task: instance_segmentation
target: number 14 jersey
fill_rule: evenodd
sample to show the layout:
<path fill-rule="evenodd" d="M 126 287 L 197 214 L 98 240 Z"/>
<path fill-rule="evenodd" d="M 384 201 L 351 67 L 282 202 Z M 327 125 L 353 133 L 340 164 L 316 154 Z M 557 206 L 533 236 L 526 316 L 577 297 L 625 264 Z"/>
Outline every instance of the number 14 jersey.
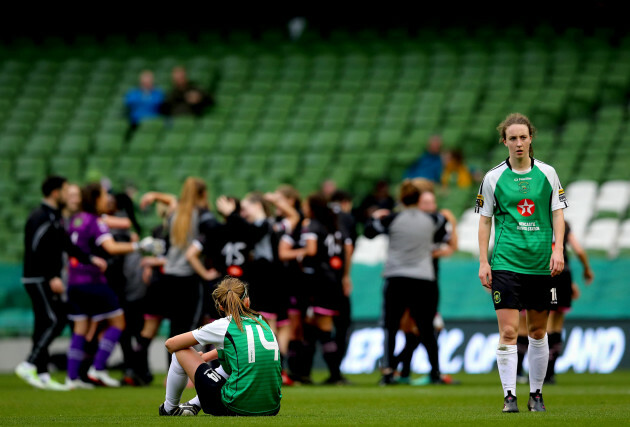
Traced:
<path fill-rule="evenodd" d="M 192 332 L 196 340 L 202 345 L 213 344 L 218 351 L 219 361 L 224 370 L 230 375 L 222 389 L 222 402 L 231 410 L 242 415 L 265 415 L 275 413 L 279 407 L 281 398 L 281 366 L 278 343 L 268 324 L 260 317 L 255 320 L 248 317 L 242 317 L 242 332 L 238 327 L 230 315 L 207 324 Z"/>
<path fill-rule="evenodd" d="M 477 198 L 475 211 L 486 217 L 495 217 L 495 243 L 490 263 L 493 270 L 504 270 L 527 274 L 550 274 L 549 265 L 551 254 L 553 231 L 552 211 L 569 207 L 564 192 L 554 168 L 538 160 L 531 158 L 531 170 L 523 172 L 513 171 L 508 159 L 489 171 L 482 181 Z"/>

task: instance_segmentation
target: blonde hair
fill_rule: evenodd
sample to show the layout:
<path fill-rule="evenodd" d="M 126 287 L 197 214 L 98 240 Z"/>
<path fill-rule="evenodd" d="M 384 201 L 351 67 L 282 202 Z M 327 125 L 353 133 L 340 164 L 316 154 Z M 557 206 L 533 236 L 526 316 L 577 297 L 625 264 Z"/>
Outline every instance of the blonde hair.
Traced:
<path fill-rule="evenodd" d="M 176 246 L 185 249 L 188 245 L 188 239 L 190 232 L 191 224 L 194 211 L 200 199 L 205 195 L 207 187 L 205 183 L 202 179 L 193 177 L 188 177 L 183 185 L 174 218 L 171 230 L 171 242 Z"/>
<path fill-rule="evenodd" d="M 226 276 L 217 286 L 212 293 L 216 308 L 218 312 L 232 317 L 239 330 L 243 331 L 242 324 L 242 317 L 248 317 L 254 320 L 258 323 L 262 325 L 257 318 L 260 314 L 249 307 L 245 306 L 245 299 L 248 298 L 248 285 L 239 279 L 231 276 Z"/>

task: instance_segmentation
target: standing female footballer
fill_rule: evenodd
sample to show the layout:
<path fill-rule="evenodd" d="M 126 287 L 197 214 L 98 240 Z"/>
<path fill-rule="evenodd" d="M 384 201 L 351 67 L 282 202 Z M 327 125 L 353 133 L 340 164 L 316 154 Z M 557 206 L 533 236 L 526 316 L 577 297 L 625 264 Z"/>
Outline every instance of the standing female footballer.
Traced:
<path fill-rule="evenodd" d="M 564 192 L 554 168 L 533 158 L 532 140 L 536 131 L 528 118 L 521 114 L 515 113 L 510 115 L 497 127 L 501 142 L 508 148 L 509 158 L 488 172 L 482 181 L 476 203 L 476 212 L 480 213 L 479 232 L 480 265 L 479 276 L 482 285 L 491 291 L 498 322 L 500 338 L 497 350 L 497 363 L 504 392 L 504 403 L 503 412 L 518 412 L 516 395 L 517 347 L 517 334 L 519 323 L 519 310 L 526 309 L 529 338 L 528 358 L 529 362 L 530 396 L 527 407 L 531 411 L 546 411 L 541 393 L 549 356 L 548 338 L 546 333 L 548 314 L 551 305 L 557 304 L 556 290 L 551 279 L 562 272 L 564 267 L 564 224 L 563 209 L 568 206 Z M 495 219 L 495 241 L 492 259 L 488 260 L 488 251 L 493 215 Z M 557 242 L 552 250 L 552 237 Z"/>
<path fill-rule="evenodd" d="M 328 205 L 328 200 L 321 192 L 309 196 L 303 207 L 304 212 L 309 221 L 301 237 L 305 241 L 304 250 L 303 267 L 305 282 L 310 294 L 318 340 L 321 344 L 323 357 L 329 369 L 330 377 L 326 380 L 326 384 L 344 384 L 348 382 L 341 376 L 340 368 L 341 360 L 337 344 L 332 336 L 333 324 L 333 317 L 337 315 L 344 295 L 349 295 L 351 291 L 350 269 L 353 246 L 350 236 L 338 223 L 338 217 Z"/>
<path fill-rule="evenodd" d="M 420 340 L 426 349 L 431 366 L 430 383 L 444 383 L 440 373 L 437 340 L 433 330 L 433 321 L 437 312 L 438 298 L 438 288 L 434 270 L 432 252 L 435 235 L 441 225 L 437 215 L 424 212 L 419 209 L 421 190 L 410 180 L 405 180 L 400 187 L 400 199 L 405 208 L 399 213 L 391 213 L 387 210 L 378 210 L 373 213 L 372 218 L 366 225 L 365 236 L 369 239 L 386 232 L 389 236 L 388 252 L 383 274 L 385 278 L 384 295 L 384 325 L 385 331 L 384 346 L 385 350 L 383 374 L 381 384 L 385 385 L 394 384 L 394 371 L 398 363 L 394 356 L 396 335 L 406 308 L 418 327 Z"/>
<path fill-rule="evenodd" d="M 92 384 L 84 383 L 79 377 L 79 369 L 84 356 L 84 349 L 91 322 L 107 321 L 109 325 L 102 335 L 94 361 L 87 374 L 89 379 L 107 386 L 118 386 L 120 382 L 111 378 L 105 368 L 107 360 L 116 345 L 125 326 L 123 311 L 115 292 L 108 284 L 104 273 L 94 265 L 81 263 L 75 258 L 70 258 L 68 268 L 68 300 L 70 308 L 68 318 L 74 321 L 73 333 L 68 353 L 67 385 L 68 389 L 81 388 L 91 388 Z M 107 194 L 98 182 L 82 188 L 82 211 L 71 218 L 68 230 L 72 242 L 87 253 L 98 253 L 102 251 L 111 255 L 119 255 L 128 253 L 141 249 L 153 252 L 161 250 L 151 237 L 145 238 L 141 243 L 116 242 L 105 223 L 98 217 L 107 210 Z"/>
<path fill-rule="evenodd" d="M 282 379 L 278 344 L 270 327 L 258 313 L 251 309 L 246 283 L 236 278 L 227 276 L 218 284 L 212 295 L 218 312 L 225 316 L 196 330 L 173 337 L 166 341 L 166 347 L 173 355 L 167 378 L 165 402 L 159 407 L 159 415 L 166 416 L 196 415 L 201 408 L 205 413 L 217 416 L 276 416 L 280 409 Z M 197 396 L 185 404 L 178 404 L 189 378 L 194 382 Z M 204 345 L 213 344 L 216 349 L 204 354 L 197 353 L 192 347 L 198 344 Z M 206 362 L 219 360 L 220 366 L 216 369 Z"/>
<path fill-rule="evenodd" d="M 145 193 L 141 201 L 141 209 L 155 202 L 159 202 L 169 206 L 171 215 L 168 222 L 168 235 L 166 255 L 157 261 L 153 266 L 163 265 L 163 274 L 159 280 L 149 286 L 145 297 L 144 324 L 139 341 L 138 373 L 150 382 L 151 377 L 148 364 L 148 351 L 151 341 L 156 335 L 163 317 L 170 319 L 170 336 L 174 336 L 199 326 L 201 318 L 203 301 L 203 288 L 199 278 L 186 258 L 186 250 L 198 234 L 218 226 L 218 222 L 208 210 L 208 195 L 206 183 L 200 178 L 188 177 L 183 184 L 179 200 L 173 195 L 154 192 Z"/>

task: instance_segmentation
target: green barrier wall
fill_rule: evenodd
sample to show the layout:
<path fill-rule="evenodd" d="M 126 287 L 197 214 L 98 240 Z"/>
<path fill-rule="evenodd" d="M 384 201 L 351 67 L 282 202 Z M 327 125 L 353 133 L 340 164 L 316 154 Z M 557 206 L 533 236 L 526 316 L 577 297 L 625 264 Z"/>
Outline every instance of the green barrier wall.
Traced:
<path fill-rule="evenodd" d="M 596 275 L 594 283 L 588 287 L 584 287 L 581 265 L 576 260 L 571 263 L 574 279 L 579 285 L 582 295 L 574 304 L 570 317 L 585 319 L 630 319 L 630 256 L 613 260 L 592 258 L 591 263 Z M 445 319 L 458 320 L 494 320 L 494 311 L 490 297 L 481 286 L 477 278 L 478 264 L 474 259 L 453 259 L 441 260 L 440 279 L 440 312 Z M 28 335 L 32 327 L 32 318 L 30 301 L 20 282 L 21 272 L 21 264 L 0 264 L 0 335 Z M 353 318 L 358 321 L 376 321 L 381 315 L 383 281 L 381 277 L 382 265 L 370 265 L 354 264 L 352 271 L 354 289 L 352 300 Z"/>
<path fill-rule="evenodd" d="M 630 258 L 620 258 L 615 260 L 599 259 L 591 259 L 591 264 L 595 274 L 595 280 L 592 285 L 586 287 L 582 278 L 582 269 L 579 261 L 571 261 L 574 281 L 578 283 L 582 296 L 574 302 L 570 316 L 585 319 L 630 319 Z M 487 320 L 494 319 L 494 310 L 489 294 L 482 288 L 477 277 L 478 271 L 478 262 L 470 259 L 443 259 L 440 265 L 440 303 L 439 310 L 445 319 L 464 319 Z M 355 264 L 352 271 L 354 290 L 352 297 L 354 320 L 374 320 L 379 318 L 381 311 L 383 281 L 381 277 L 382 265 L 374 266 Z"/>

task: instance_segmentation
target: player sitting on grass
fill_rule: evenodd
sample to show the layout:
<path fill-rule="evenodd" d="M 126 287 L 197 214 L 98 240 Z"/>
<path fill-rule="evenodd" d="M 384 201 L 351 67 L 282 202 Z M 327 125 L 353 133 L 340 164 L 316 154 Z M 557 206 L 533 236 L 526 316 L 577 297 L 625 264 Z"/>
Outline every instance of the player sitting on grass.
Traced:
<path fill-rule="evenodd" d="M 212 293 L 218 312 L 226 316 L 194 331 L 178 335 L 167 340 L 166 347 L 173 355 L 167 378 L 165 402 L 159 407 L 159 414 L 169 416 L 196 415 L 201 408 L 205 413 L 217 416 L 259 416 L 276 415 L 280 408 L 282 378 L 278 343 L 271 329 L 261 316 L 251 308 L 246 284 L 238 279 L 227 276 Z M 186 404 L 179 404 L 182 393 L 188 382 L 189 377 L 194 383 L 198 395 Z M 204 354 L 196 352 L 191 346 L 213 344 L 216 349 Z M 217 359 L 220 364 L 219 368 L 213 368 L 208 362 Z"/>

